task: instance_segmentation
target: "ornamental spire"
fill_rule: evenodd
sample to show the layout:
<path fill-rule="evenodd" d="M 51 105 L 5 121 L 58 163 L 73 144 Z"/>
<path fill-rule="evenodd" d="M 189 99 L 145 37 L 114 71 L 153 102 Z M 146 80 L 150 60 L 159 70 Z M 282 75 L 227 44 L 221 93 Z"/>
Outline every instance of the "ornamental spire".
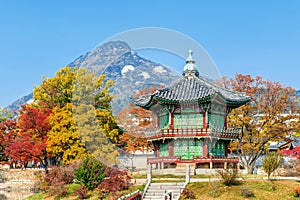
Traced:
<path fill-rule="evenodd" d="M 192 56 L 193 54 L 193 52 L 190 48 L 189 50 L 189 54 L 186 60 L 186 63 L 195 63 L 195 61 Z"/>
<path fill-rule="evenodd" d="M 193 52 L 190 48 L 189 53 L 189 54 L 186 60 L 186 65 L 184 67 L 183 72 L 183 76 L 190 77 L 196 76 L 199 77 L 199 73 L 195 64 L 195 60 L 193 58 Z"/>

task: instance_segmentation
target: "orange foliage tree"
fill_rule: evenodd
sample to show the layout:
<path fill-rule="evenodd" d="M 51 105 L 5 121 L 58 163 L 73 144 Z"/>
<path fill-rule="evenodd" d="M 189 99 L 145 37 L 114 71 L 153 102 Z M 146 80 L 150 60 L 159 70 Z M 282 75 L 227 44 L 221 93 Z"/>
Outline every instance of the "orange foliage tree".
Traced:
<path fill-rule="evenodd" d="M 123 129 L 124 133 L 120 135 L 119 142 L 124 148 L 126 152 L 131 155 L 132 169 L 133 167 L 133 159 L 135 151 L 144 151 L 148 149 L 150 144 L 148 143 L 146 138 L 145 133 L 148 130 L 154 129 L 156 125 L 155 120 L 156 122 L 155 116 L 153 116 L 151 111 L 136 106 L 132 103 L 130 103 L 116 115 L 119 123 L 119 126 Z M 142 95 L 150 94 L 157 90 L 157 87 L 149 87 L 151 88 L 144 87 L 144 89 L 138 91 L 133 97 L 134 98 L 138 97 Z"/>
<path fill-rule="evenodd" d="M 262 77 L 256 77 L 254 78 L 249 75 L 245 75 L 237 74 L 235 78 L 226 81 L 228 87 L 239 92 L 244 92 L 251 97 L 251 101 L 245 105 L 233 110 L 229 116 L 228 122 L 230 126 L 241 128 L 241 132 L 238 142 L 233 142 L 231 145 L 232 148 L 237 150 L 241 165 L 246 169 L 248 173 L 253 173 L 255 163 L 267 147 L 269 142 L 282 140 L 299 129 L 299 117 L 298 113 L 299 109 L 299 105 L 294 95 L 296 91 L 290 87 L 283 87 L 280 83 L 262 79 Z"/>

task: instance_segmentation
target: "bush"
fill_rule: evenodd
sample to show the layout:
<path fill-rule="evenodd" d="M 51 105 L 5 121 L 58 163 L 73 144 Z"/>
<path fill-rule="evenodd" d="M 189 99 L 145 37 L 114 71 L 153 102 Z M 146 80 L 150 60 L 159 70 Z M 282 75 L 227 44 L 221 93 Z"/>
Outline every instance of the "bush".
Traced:
<path fill-rule="evenodd" d="M 105 171 L 106 179 L 101 182 L 98 187 L 98 190 L 104 192 L 114 192 L 128 189 L 128 188 L 130 184 L 130 177 L 127 173 L 126 171 L 120 170 L 116 168 L 112 167 L 108 167 Z"/>
<path fill-rule="evenodd" d="M 75 193 L 78 197 L 78 198 L 82 200 L 83 199 L 89 198 L 88 197 L 88 193 L 87 189 L 82 187 L 83 186 L 79 186 L 74 192 L 74 195 Z"/>
<path fill-rule="evenodd" d="M 194 192 L 192 192 L 194 191 L 188 188 L 184 188 L 182 192 L 182 194 L 181 194 L 183 199 L 195 199 L 196 197 Z"/>
<path fill-rule="evenodd" d="M 60 186 L 69 184 L 73 183 L 75 176 L 74 174 L 76 169 L 78 168 L 78 164 L 74 163 L 73 164 L 61 166 L 59 167 L 52 167 L 48 174 L 45 175 L 45 181 L 50 187 L 53 186 L 59 185 Z"/>
<path fill-rule="evenodd" d="M 272 153 L 268 153 L 263 159 L 262 162 L 262 166 L 264 170 L 267 174 L 269 180 L 271 173 L 275 171 L 282 163 L 283 159 L 282 158 L 279 154 L 275 152 L 270 152 Z"/>
<path fill-rule="evenodd" d="M 96 188 L 105 177 L 105 167 L 100 161 L 93 157 L 88 157 L 84 158 L 79 167 L 76 171 L 75 174 L 75 176 L 78 182 L 83 185 L 83 186 L 89 190 L 92 190 Z"/>
<path fill-rule="evenodd" d="M 50 189 L 48 194 L 50 195 L 48 196 L 54 196 L 56 200 L 57 199 L 60 199 L 62 197 L 66 197 L 68 193 L 68 188 L 63 185 L 58 185 L 60 184 L 54 186 L 50 186 L 49 190 Z"/>
<path fill-rule="evenodd" d="M 296 187 L 298 188 L 293 188 L 294 194 L 295 192 L 294 197 L 299 197 L 300 195 L 300 187 Z"/>
<path fill-rule="evenodd" d="M 75 163 L 72 164 L 58 167 L 52 167 L 48 174 L 43 175 L 38 173 L 37 177 L 41 180 L 39 180 L 39 188 L 43 191 L 49 190 L 49 195 L 58 198 L 67 196 L 68 192 L 68 188 L 65 185 L 73 183 L 74 177 L 74 173 L 76 169 L 79 165 Z M 42 178 L 43 180 L 40 179 Z"/>
<path fill-rule="evenodd" d="M 217 170 L 218 174 L 220 175 L 222 179 L 222 183 L 227 186 L 236 185 L 240 184 L 240 181 L 237 180 L 238 176 L 238 170 L 236 169 L 225 169 L 221 170 Z"/>
<path fill-rule="evenodd" d="M 35 179 L 34 192 L 46 191 L 50 189 L 51 190 L 57 190 L 55 187 L 61 188 L 65 185 L 72 183 L 74 179 L 74 172 L 78 166 L 76 163 L 59 167 L 52 167 L 46 175 L 43 171 L 38 171 L 34 173 Z"/>

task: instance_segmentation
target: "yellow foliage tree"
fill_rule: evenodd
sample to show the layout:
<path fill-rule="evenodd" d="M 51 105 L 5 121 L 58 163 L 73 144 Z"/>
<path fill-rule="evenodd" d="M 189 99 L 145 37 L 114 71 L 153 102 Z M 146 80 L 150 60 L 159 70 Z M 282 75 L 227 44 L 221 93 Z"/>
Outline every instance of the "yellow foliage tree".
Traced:
<path fill-rule="evenodd" d="M 96 76 L 96 74 L 85 68 L 69 67 L 65 67 L 58 71 L 55 77 L 51 78 L 43 78 L 42 84 L 38 87 L 34 89 L 34 97 L 37 103 L 41 105 L 47 105 L 47 108 L 51 108 L 53 112 L 49 119 L 51 126 L 46 150 L 63 159 L 64 163 L 68 163 L 86 156 L 88 153 L 94 153 L 100 149 L 105 149 L 106 152 L 110 152 L 114 158 L 118 155 L 113 147 L 104 147 L 105 143 L 110 145 L 118 139 L 119 130 L 111 111 L 111 104 L 112 97 L 110 94 L 110 88 L 113 84 L 111 80 L 106 81 L 104 75 Z M 89 144 L 89 138 L 98 145 Z M 83 125 L 88 123 L 93 126 L 87 128 Z M 96 137 L 93 132 L 102 133 Z M 104 143 L 103 137 L 107 140 Z M 117 161 L 113 160 L 114 164 Z"/>
<path fill-rule="evenodd" d="M 60 108 L 61 107 L 54 107 L 53 112 L 49 117 L 49 121 L 51 126 L 51 129 L 48 134 L 47 147 L 47 152 L 55 155 L 62 159 L 65 164 L 67 164 L 75 160 L 81 159 L 88 155 L 88 152 L 84 144 L 81 140 L 74 121 L 72 110 L 72 103 L 67 103 L 64 107 Z"/>

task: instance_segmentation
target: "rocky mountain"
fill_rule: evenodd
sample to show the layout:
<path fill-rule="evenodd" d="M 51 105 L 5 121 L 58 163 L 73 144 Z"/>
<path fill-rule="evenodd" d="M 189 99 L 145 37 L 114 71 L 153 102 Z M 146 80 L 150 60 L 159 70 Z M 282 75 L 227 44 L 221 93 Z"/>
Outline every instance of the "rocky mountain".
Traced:
<path fill-rule="evenodd" d="M 112 41 L 114 42 L 109 42 L 97 47 L 91 51 L 79 57 L 69 64 L 69 66 L 75 66 L 89 68 L 95 70 L 99 74 L 105 73 L 107 79 L 115 80 L 115 84 L 111 92 L 116 96 L 112 104 L 112 106 L 114 113 L 119 111 L 132 100 L 131 97 L 136 91 L 150 86 L 167 85 L 180 76 L 168 68 L 160 64 L 141 57 L 126 43 L 121 41 Z M 21 98 L 7 107 L 10 110 L 18 109 L 23 103 L 25 103 L 32 98 L 32 93 L 26 96 Z"/>
<path fill-rule="evenodd" d="M 22 97 L 9 105 L 4 109 L 6 109 L 13 113 L 16 111 L 18 111 L 21 106 L 21 105 L 31 102 L 33 99 L 33 93 L 31 93 L 27 95 Z"/>

